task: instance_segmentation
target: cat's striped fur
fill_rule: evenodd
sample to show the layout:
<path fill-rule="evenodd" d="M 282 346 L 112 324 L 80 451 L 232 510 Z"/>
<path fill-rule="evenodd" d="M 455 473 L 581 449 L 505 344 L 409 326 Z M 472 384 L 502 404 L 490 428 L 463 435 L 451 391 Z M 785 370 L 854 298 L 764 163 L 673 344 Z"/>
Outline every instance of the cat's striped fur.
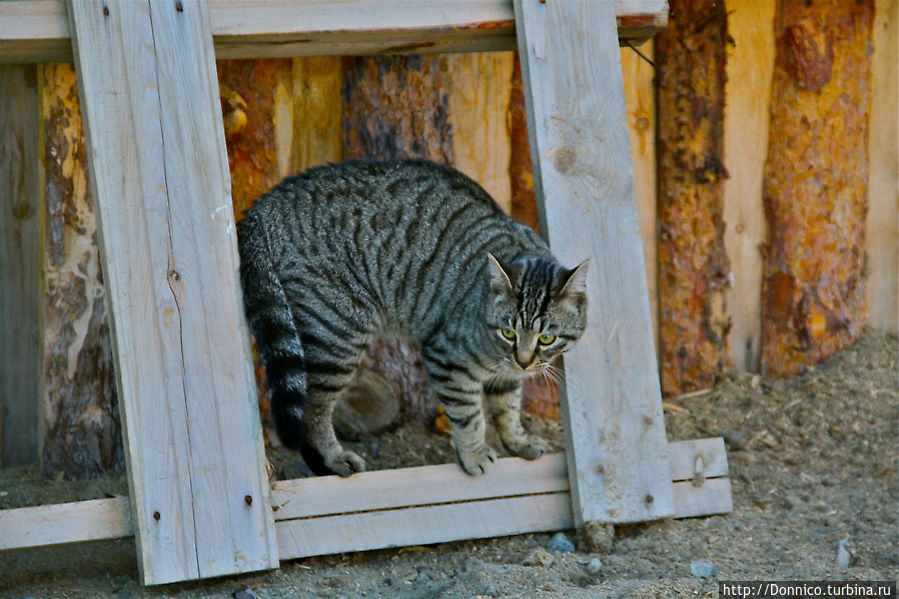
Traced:
<path fill-rule="evenodd" d="M 316 168 L 282 182 L 255 203 L 238 227 L 241 273 L 247 317 L 264 361 L 272 393 L 272 416 L 283 444 L 302 451 L 312 470 L 348 475 L 365 469 L 363 459 L 339 445 L 331 423 L 331 412 L 342 391 L 350 384 L 372 339 L 386 332 L 419 339 L 428 375 L 452 425 L 455 447 L 462 468 L 471 475 L 486 472 L 497 454 L 484 443 L 483 397 L 506 447 L 516 455 L 533 460 L 544 452 L 539 440 L 527 435 L 520 422 L 521 385 L 524 378 L 548 367 L 550 361 L 575 343 L 586 326 L 585 264 L 571 271 L 558 264 L 537 233 L 507 217 L 479 185 L 455 170 L 426 161 L 412 160 L 385 163 L 352 162 Z"/>

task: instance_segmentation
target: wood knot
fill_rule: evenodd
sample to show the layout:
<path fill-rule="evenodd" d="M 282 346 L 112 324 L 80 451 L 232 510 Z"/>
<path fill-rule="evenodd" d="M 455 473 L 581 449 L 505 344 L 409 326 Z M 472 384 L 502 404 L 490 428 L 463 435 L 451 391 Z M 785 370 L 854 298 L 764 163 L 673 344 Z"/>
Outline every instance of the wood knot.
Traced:
<path fill-rule="evenodd" d="M 833 60 L 832 40 L 828 37 L 824 31 L 817 29 L 816 25 L 806 20 L 786 27 L 786 44 L 789 49 L 789 62 L 792 68 L 794 77 L 798 85 L 802 89 L 810 91 L 818 91 L 830 80 Z"/>
<path fill-rule="evenodd" d="M 568 173 L 574 165 L 577 159 L 577 154 L 575 149 L 571 146 L 562 146 L 555 154 L 554 163 L 556 170 L 563 174 Z"/>

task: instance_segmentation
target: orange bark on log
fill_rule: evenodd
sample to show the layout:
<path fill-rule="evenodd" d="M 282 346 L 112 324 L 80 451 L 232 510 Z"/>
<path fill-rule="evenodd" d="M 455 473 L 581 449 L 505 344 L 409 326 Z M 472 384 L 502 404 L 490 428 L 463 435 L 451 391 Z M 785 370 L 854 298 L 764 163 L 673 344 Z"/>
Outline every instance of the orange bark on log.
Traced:
<path fill-rule="evenodd" d="M 867 210 L 868 138 L 871 69 L 870 46 L 875 1 L 836 2 L 781 1 L 776 22 L 777 47 L 764 186 L 764 204 L 768 235 L 763 251 L 762 372 L 788 376 L 852 343 L 860 332 L 867 313 L 863 281 L 865 262 L 865 219 Z"/>
<path fill-rule="evenodd" d="M 658 177 L 659 268 L 658 273 L 660 358 L 662 389 L 667 396 L 712 386 L 717 374 L 727 361 L 726 337 L 730 325 L 725 313 L 724 290 L 728 282 L 729 266 L 724 244 L 723 180 L 727 175 L 723 162 L 725 69 L 727 36 L 725 5 L 717 0 L 672 0 L 669 26 L 655 38 L 655 59 L 658 71 L 658 137 L 657 141 Z"/>
<path fill-rule="evenodd" d="M 71 64 L 49 64 L 39 66 L 41 129 L 41 163 L 44 200 L 43 330 L 43 434 L 42 463 L 46 474 L 61 472 L 71 478 L 96 476 L 111 469 L 123 469 L 124 460 L 115 384 L 111 340 L 99 254 L 96 242 L 97 225 L 88 181 L 86 156 L 75 71 Z"/>

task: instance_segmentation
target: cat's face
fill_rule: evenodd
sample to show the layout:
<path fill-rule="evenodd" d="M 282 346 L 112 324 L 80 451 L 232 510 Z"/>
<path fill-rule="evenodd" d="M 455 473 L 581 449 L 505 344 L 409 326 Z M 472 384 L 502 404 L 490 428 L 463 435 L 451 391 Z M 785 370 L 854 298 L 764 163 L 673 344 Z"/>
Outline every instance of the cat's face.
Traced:
<path fill-rule="evenodd" d="M 499 354 L 501 367 L 506 373 L 525 376 L 545 370 L 553 359 L 573 346 L 580 337 L 587 325 L 586 277 L 588 260 L 571 270 L 562 267 L 557 263 L 535 255 L 519 256 L 510 263 L 504 263 L 488 253 L 491 297 L 487 318 L 488 332 Z"/>

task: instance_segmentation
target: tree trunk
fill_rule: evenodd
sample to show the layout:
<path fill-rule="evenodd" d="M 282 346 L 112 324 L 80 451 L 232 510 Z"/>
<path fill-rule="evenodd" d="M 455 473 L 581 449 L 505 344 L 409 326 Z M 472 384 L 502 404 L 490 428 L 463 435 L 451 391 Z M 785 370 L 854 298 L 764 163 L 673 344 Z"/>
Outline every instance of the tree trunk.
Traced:
<path fill-rule="evenodd" d="M 666 395 L 674 395 L 711 386 L 728 359 L 726 339 L 730 324 L 725 312 L 724 291 L 728 281 L 729 265 L 724 245 L 723 180 L 727 175 L 723 154 L 724 93 L 727 34 L 725 5 L 719 0 L 672 0 L 669 26 L 655 38 L 655 58 L 658 71 L 658 176 L 659 268 L 658 273 L 661 388 Z"/>
<path fill-rule="evenodd" d="M 768 235 L 763 251 L 762 371 L 786 376 L 818 362 L 857 339 L 867 315 L 862 274 L 865 268 L 865 220 L 867 208 L 868 138 L 871 68 L 870 53 L 874 0 L 847 2 L 816 2 L 784 0 L 779 5 L 776 24 L 777 44 L 767 163 L 765 168 L 764 203 Z"/>
<path fill-rule="evenodd" d="M 46 474 L 61 472 L 72 478 L 95 476 L 110 470 L 125 468 L 115 385 L 109 325 L 96 236 L 97 225 L 86 172 L 86 154 L 74 68 L 69 64 L 40 65 L 40 108 L 42 123 L 41 167 L 44 199 L 43 335 L 43 469 Z"/>

